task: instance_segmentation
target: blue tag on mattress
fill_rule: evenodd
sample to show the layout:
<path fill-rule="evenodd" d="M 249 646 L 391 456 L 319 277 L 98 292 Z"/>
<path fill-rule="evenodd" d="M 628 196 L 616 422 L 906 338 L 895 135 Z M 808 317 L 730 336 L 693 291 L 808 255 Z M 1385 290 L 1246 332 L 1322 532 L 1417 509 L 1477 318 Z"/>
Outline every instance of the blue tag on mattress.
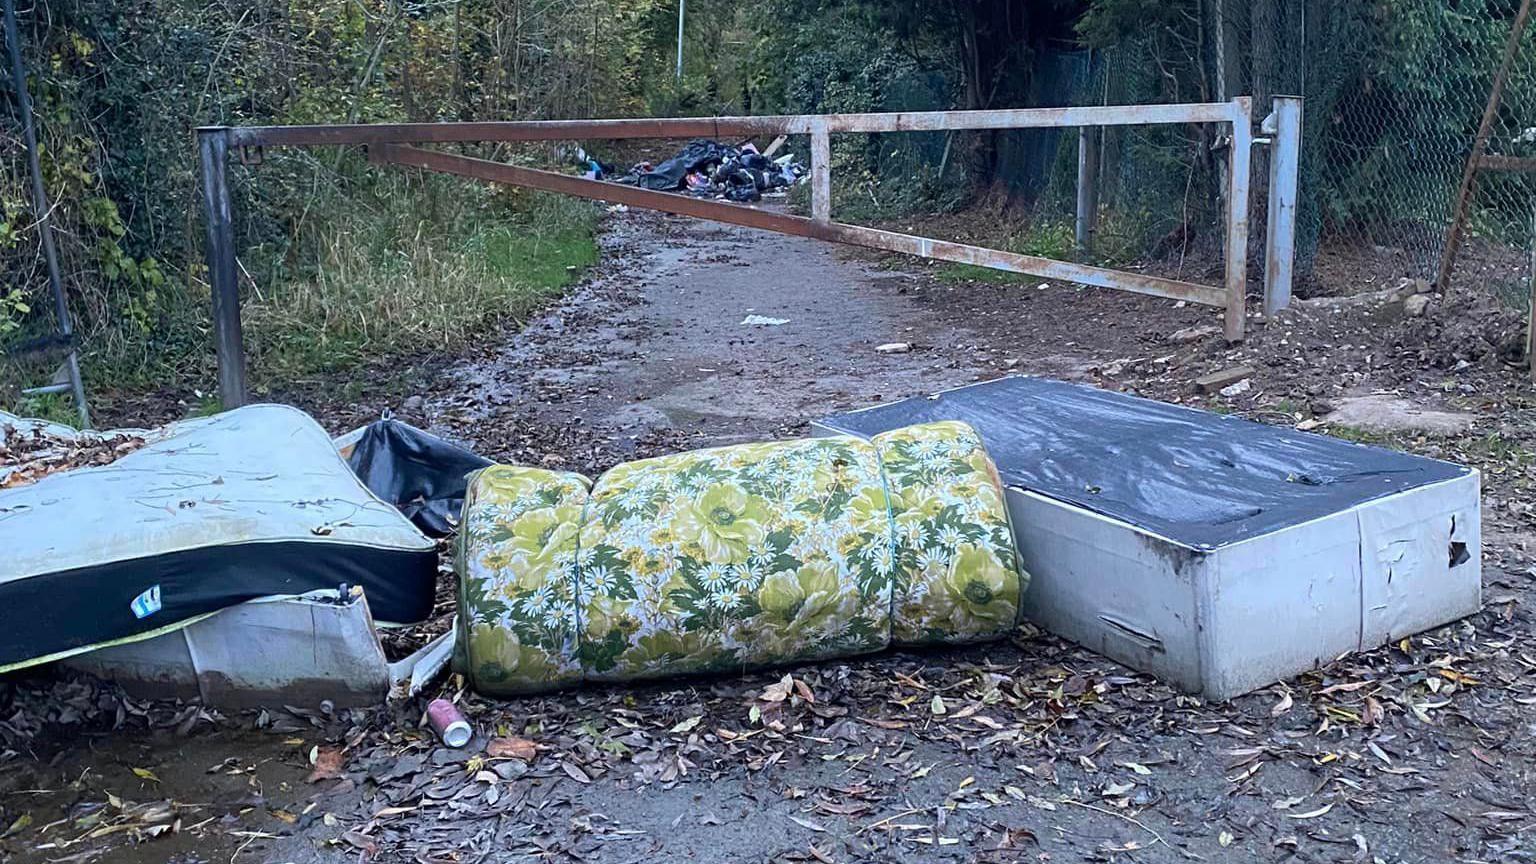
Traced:
<path fill-rule="evenodd" d="M 133 599 L 130 605 L 136 618 L 143 619 L 161 610 L 162 606 L 160 586 L 157 584 L 152 586 Z"/>

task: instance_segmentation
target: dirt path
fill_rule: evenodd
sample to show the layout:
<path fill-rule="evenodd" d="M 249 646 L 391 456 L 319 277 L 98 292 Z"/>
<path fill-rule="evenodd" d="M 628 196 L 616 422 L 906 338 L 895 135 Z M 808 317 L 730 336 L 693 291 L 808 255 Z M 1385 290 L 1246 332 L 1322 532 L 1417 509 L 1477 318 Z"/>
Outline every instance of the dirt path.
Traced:
<path fill-rule="evenodd" d="M 944 321 L 901 293 L 915 278 L 854 259 L 837 247 L 800 238 L 633 213 L 619 221 L 605 237 L 606 272 L 525 329 L 517 339 L 457 369 L 447 395 L 424 402 L 426 417 L 447 430 L 496 446 L 501 418 L 530 416 L 559 428 L 578 422 L 603 446 L 621 457 L 645 448 L 645 441 L 696 447 L 782 435 L 834 410 L 971 381 L 990 369 L 968 350 L 976 341 L 964 328 Z M 912 342 L 914 352 L 882 355 L 878 345 Z M 778 323 L 745 323 L 753 316 Z"/>
<path fill-rule="evenodd" d="M 1488 609 L 1472 619 L 1221 705 L 1205 705 L 1095 655 L 1039 634 L 961 651 L 898 654 L 790 669 L 815 699 L 760 700 L 783 671 L 497 702 L 461 694 L 481 736 L 467 751 L 445 751 L 415 729 L 413 707 L 394 718 L 271 715 L 275 730 L 176 733 L 178 714 L 160 732 L 106 735 L 27 768 L 32 823 L 0 843 L 18 861 L 216 861 L 299 861 L 704 861 L 1488 861 L 1532 856 L 1536 681 L 1528 655 L 1530 568 L 1530 440 L 1518 376 L 1485 357 L 1459 379 L 1474 392 L 1446 391 L 1425 357 L 1380 362 L 1396 323 L 1362 315 L 1303 315 L 1264 326 L 1242 347 L 1213 338 L 1169 339 L 1177 329 L 1215 323 L 1217 312 L 1066 286 L 974 286 L 934 282 L 919 261 L 883 264 L 814 242 L 632 213 L 613 224 L 600 273 L 523 331 L 464 360 L 400 406 L 405 418 L 468 440 L 497 459 L 598 472 L 625 458 L 735 441 L 799 434 L 815 416 L 1016 371 L 1072 378 L 1190 402 L 1193 375 L 1242 361 L 1256 366 L 1250 390 L 1204 403 L 1273 420 L 1326 419 L 1328 401 L 1371 390 L 1474 417 L 1473 430 L 1459 437 L 1411 435 L 1393 443 L 1477 463 L 1490 473 Z M 110 793 L 123 800 L 196 802 L 184 834 L 131 848 L 100 844 L 36 850 L 36 826 L 79 814 Z M 305 783 L 310 747 L 348 746 L 344 779 Z M 539 749 L 534 760 L 488 758 L 480 752 L 487 734 L 528 737 Z M 384 406 L 376 402 L 326 410 L 337 428 L 365 419 Z M 753 314 L 787 321 L 783 325 L 742 325 Z M 907 353 L 877 353 L 889 341 L 911 343 Z M 1506 446 L 1497 451 L 1479 444 L 1495 433 Z M 1328 348 L 1359 343 L 1368 357 Z M 131 769 L 156 768 L 152 782 Z"/>

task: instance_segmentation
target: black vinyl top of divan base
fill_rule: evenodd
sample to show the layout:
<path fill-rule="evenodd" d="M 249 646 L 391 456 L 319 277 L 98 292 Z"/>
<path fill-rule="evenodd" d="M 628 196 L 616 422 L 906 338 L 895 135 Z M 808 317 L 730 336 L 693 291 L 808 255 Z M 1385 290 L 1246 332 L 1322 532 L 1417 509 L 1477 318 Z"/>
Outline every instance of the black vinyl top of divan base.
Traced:
<path fill-rule="evenodd" d="M 942 420 L 964 420 L 978 431 L 1007 486 L 1021 488 L 1135 525 L 1183 545 L 1209 550 L 1318 518 L 1385 496 L 1466 475 L 1470 470 L 1454 464 L 1076 384 L 1017 375 L 831 417 L 819 422 L 825 428 L 866 437 L 911 424 Z"/>

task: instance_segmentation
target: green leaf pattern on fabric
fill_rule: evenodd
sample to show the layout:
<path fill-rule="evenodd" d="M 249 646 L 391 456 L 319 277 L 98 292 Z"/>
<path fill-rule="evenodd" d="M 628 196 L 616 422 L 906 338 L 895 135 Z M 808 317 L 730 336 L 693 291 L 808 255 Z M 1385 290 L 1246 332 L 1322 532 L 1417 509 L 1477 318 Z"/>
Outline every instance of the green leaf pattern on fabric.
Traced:
<path fill-rule="evenodd" d="M 473 686 L 482 692 L 535 692 L 579 682 L 583 676 L 579 660 L 575 594 L 577 540 L 591 482 L 581 475 L 514 466 L 492 466 L 477 473 L 468 486 L 456 565 L 458 569 L 461 645 L 469 661 L 466 670 Z"/>
<path fill-rule="evenodd" d="M 892 619 L 892 645 L 916 645 L 978 641 L 1003 635 L 1016 626 L 1020 600 L 1030 578 L 1020 567 L 999 476 L 977 433 L 966 423 L 951 421 L 915 425 L 874 436 L 884 467 L 896 529 L 895 607 Z"/>
<path fill-rule="evenodd" d="M 472 477 L 464 515 L 460 554 L 461 651 L 474 688 L 488 694 L 550 690 L 584 680 L 619 681 L 679 674 L 724 671 L 870 652 L 899 645 L 967 642 L 1001 635 L 1013 627 L 1026 577 L 1021 577 L 997 475 L 975 432 L 963 423 L 935 423 L 893 431 L 869 441 L 840 437 L 749 444 L 695 451 L 619 465 L 592 486 L 578 475 L 499 465 Z"/>
<path fill-rule="evenodd" d="M 717 671 L 881 650 L 888 633 L 891 557 L 889 514 L 853 504 L 884 493 L 876 451 L 868 442 L 842 437 L 734 446 L 684 453 L 628 464 L 604 476 L 597 485 L 580 536 L 581 607 L 585 611 L 583 657 L 591 680 L 622 680 L 680 673 Z"/>

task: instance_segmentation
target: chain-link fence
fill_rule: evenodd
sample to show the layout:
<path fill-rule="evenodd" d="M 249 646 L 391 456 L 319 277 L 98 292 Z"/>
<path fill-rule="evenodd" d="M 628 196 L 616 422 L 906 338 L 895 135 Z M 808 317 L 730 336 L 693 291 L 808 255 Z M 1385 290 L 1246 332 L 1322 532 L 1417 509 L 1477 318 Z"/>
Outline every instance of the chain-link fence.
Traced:
<path fill-rule="evenodd" d="M 1502 90 L 1484 144 L 1484 156 L 1466 205 L 1461 241 L 1450 276 L 1454 284 L 1482 285 L 1511 306 L 1523 309 L 1529 302 L 1536 263 L 1536 27 L 1528 23 L 1502 76 Z"/>
<path fill-rule="evenodd" d="M 1297 248 L 1300 293 L 1333 294 L 1380 288 L 1402 278 L 1434 279 L 1456 204 L 1457 192 L 1521 0 L 1392 0 L 1340 3 L 1323 0 L 1170 0 L 1171 12 L 1117 32 L 1094 49 L 1046 48 L 1032 62 L 1031 106 L 1213 101 L 1251 94 L 1256 122 L 1270 110 L 1273 95 L 1305 96 Z M 1094 256 L 1105 263 L 1208 261 L 1220 253 L 1222 151 L 1216 128 L 1152 126 L 1107 128 L 1102 132 L 1098 176 L 1100 210 Z M 1504 170 L 1483 170 L 1467 209 L 1464 245 L 1454 279 L 1485 284 L 1509 302 L 1523 304 L 1530 278 L 1534 171 L 1518 162 Z M 1076 203 L 1077 139 L 1068 129 L 998 132 L 994 178 L 1029 209 L 1029 234 L 1069 232 Z M 1531 26 L 1514 58 L 1487 148 L 1490 154 L 1519 159 L 1536 155 L 1536 26 Z M 881 175 L 909 181 L 941 176 L 955 165 L 954 142 L 941 134 L 893 136 L 882 148 Z M 927 110 L 953 107 L 953 87 L 940 76 L 926 71 L 886 88 L 886 110 Z M 1269 154 L 1260 147 L 1254 161 L 1253 243 L 1261 244 Z"/>

